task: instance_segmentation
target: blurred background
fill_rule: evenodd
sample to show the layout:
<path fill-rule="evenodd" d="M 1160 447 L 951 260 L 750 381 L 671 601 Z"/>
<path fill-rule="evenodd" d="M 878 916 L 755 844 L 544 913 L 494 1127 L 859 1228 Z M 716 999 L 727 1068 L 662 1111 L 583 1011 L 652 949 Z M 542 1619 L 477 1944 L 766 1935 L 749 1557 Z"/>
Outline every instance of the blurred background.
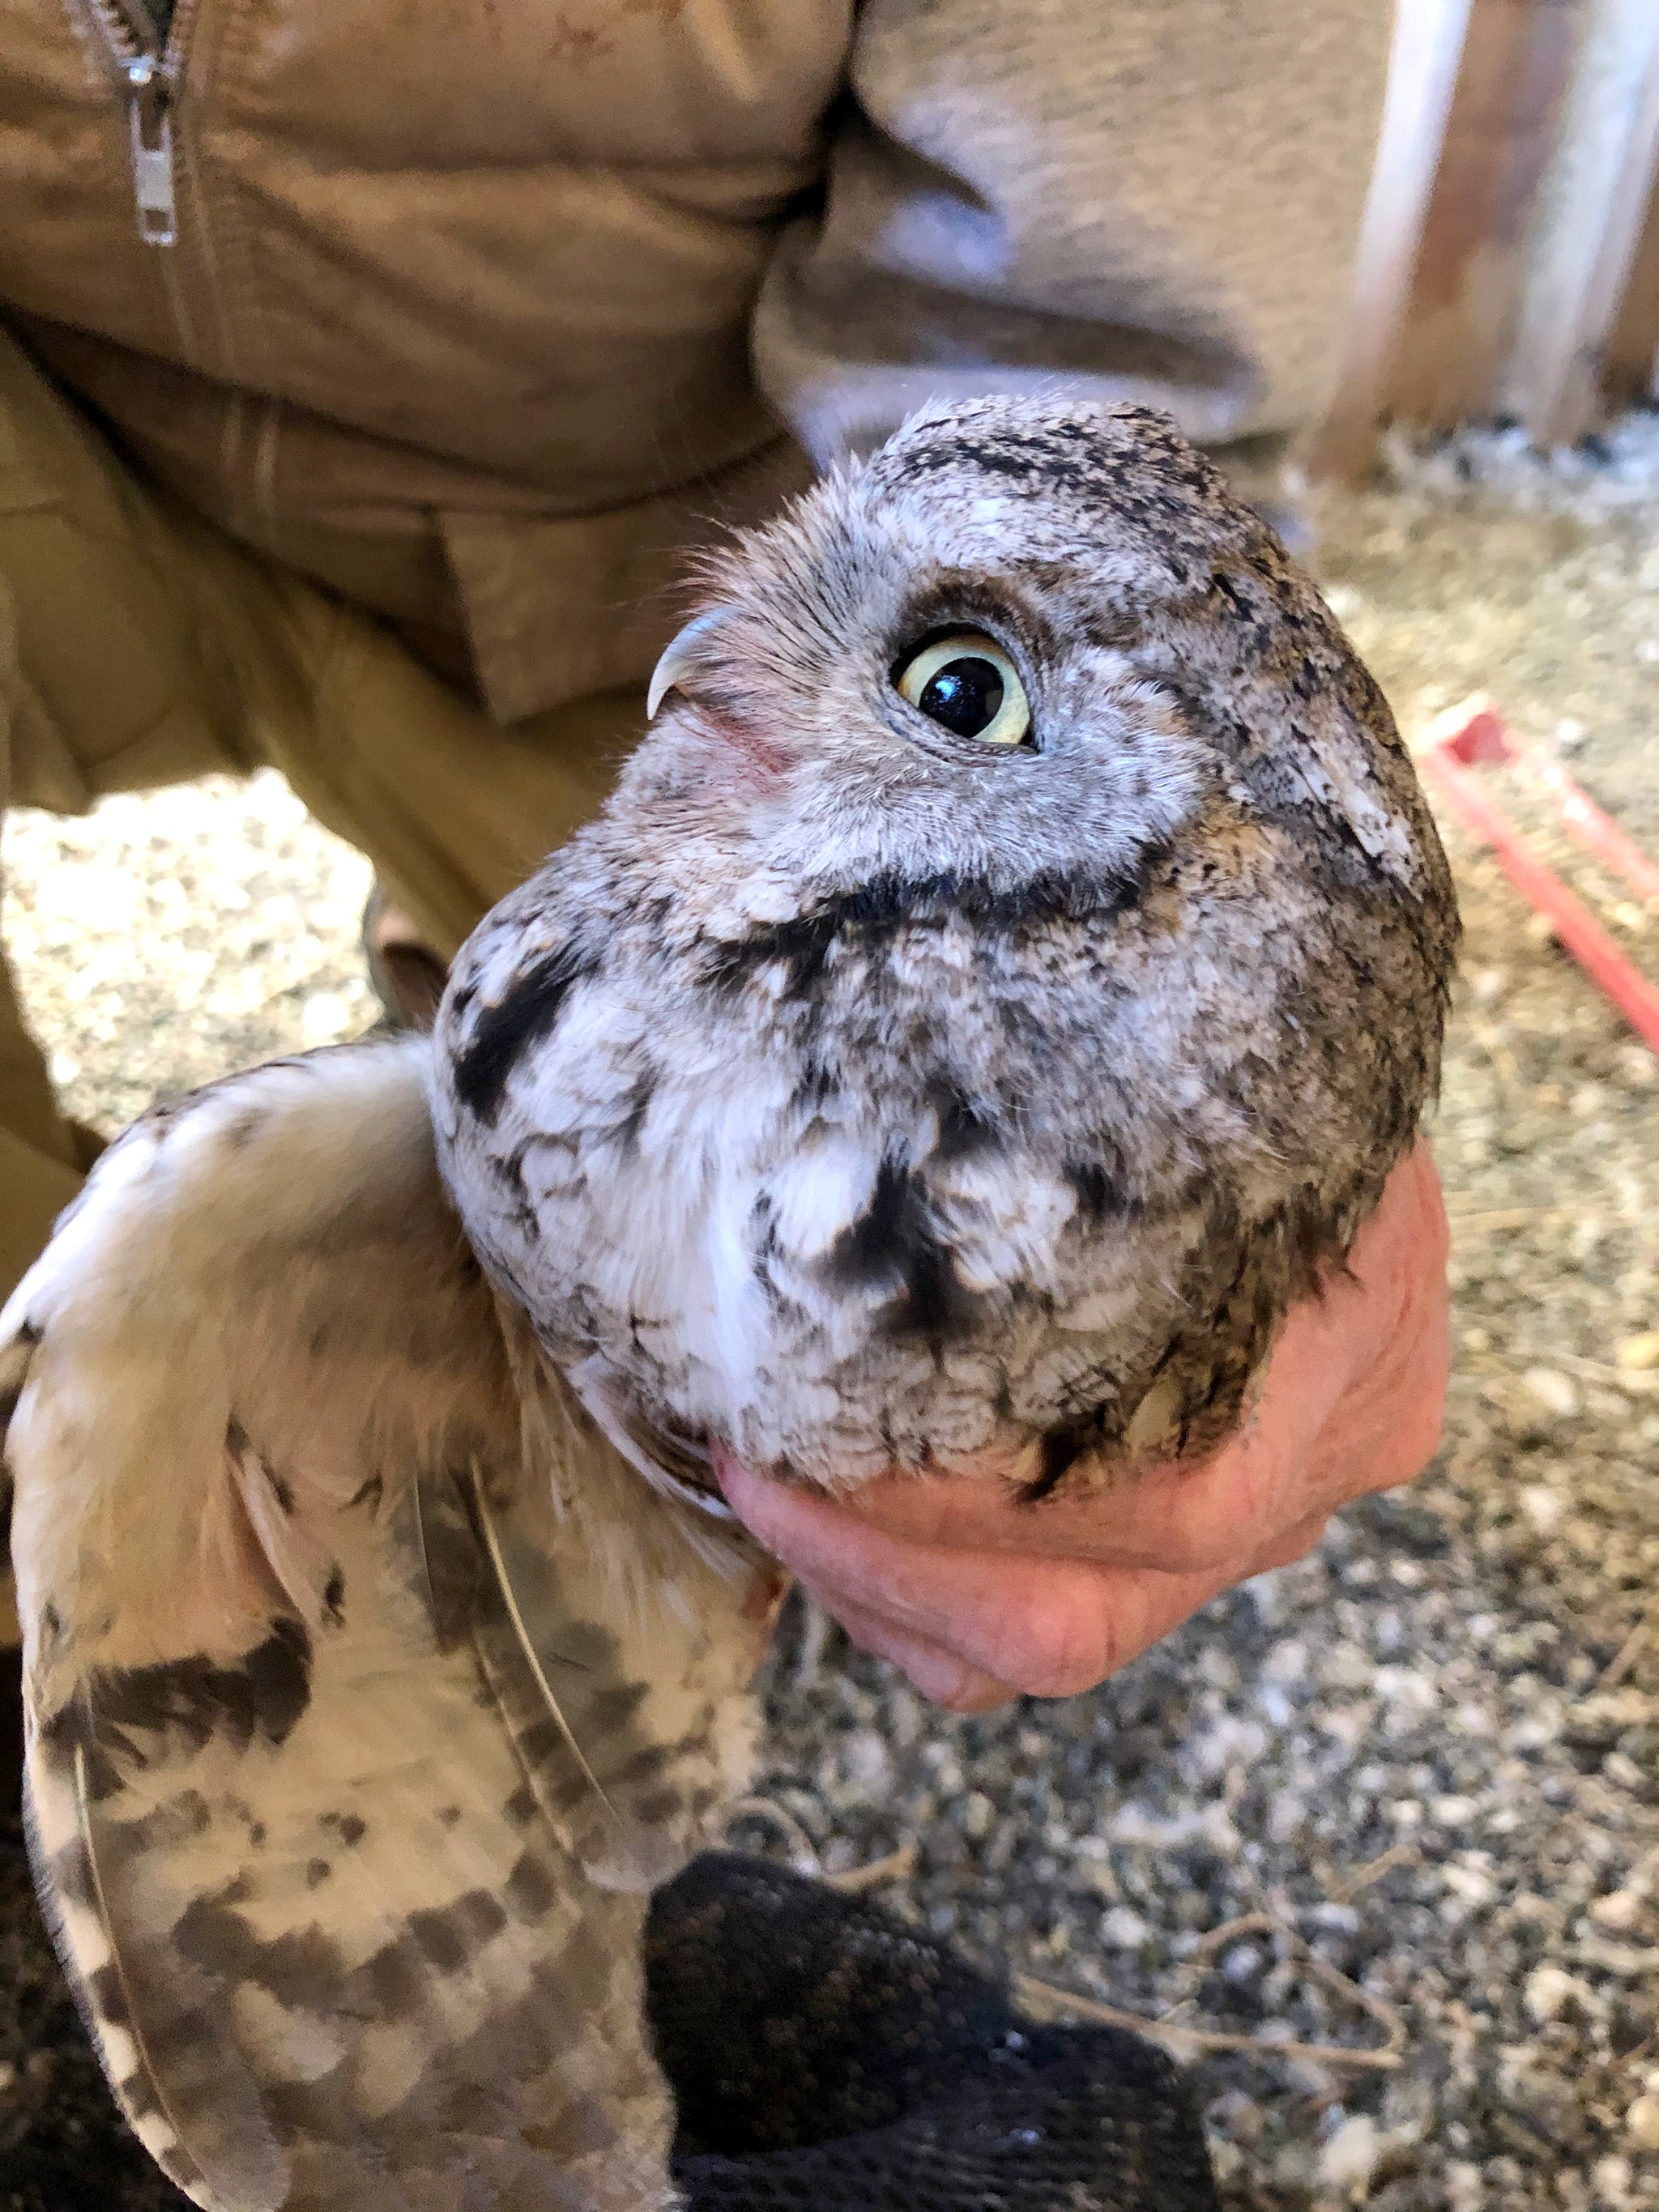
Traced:
<path fill-rule="evenodd" d="M 1377 425 L 1387 417 L 1431 429 L 1492 417 L 1516 421 L 1546 447 L 1576 441 L 1615 410 L 1653 395 L 1659 336 L 1659 10 L 1648 0 L 1399 0 L 1385 122 L 1355 280 L 1346 367 L 1319 453 L 1324 466 L 1357 475 L 1371 459 Z"/>
<path fill-rule="evenodd" d="M 1091 1697 L 951 1721 L 793 1600 L 769 1669 L 767 1772 L 736 1839 L 830 1871 L 885 1862 L 879 1887 L 896 1911 L 1054 1986 L 1181 2029 L 1228 2211 L 1656 2212 L 1659 2167 L 1659 1063 L 1456 818 L 1445 817 L 1468 934 L 1435 1136 L 1453 1218 L 1458 1362 L 1444 1449 L 1416 1490 L 1352 1510 L 1310 1559 L 1232 1593 Z M 1406 0 L 1335 407 L 1312 453 L 1317 578 L 1413 733 L 1477 690 L 1495 699 L 1522 753 L 1482 777 L 1641 975 L 1659 985 L 1659 914 L 1562 836 L 1547 772 L 1563 766 L 1648 854 L 1659 858 L 1659 0 Z M 82 819 L 15 811 L 4 827 L 5 927 L 30 1015 L 73 1112 L 107 1133 L 158 1097 L 273 1053 L 357 1035 L 375 1014 L 357 942 L 369 871 L 268 774 L 109 800 Z M 182 2203 L 117 2132 L 33 1909 L 15 1828 L 0 1860 L 0 2212 L 137 2212 Z"/>

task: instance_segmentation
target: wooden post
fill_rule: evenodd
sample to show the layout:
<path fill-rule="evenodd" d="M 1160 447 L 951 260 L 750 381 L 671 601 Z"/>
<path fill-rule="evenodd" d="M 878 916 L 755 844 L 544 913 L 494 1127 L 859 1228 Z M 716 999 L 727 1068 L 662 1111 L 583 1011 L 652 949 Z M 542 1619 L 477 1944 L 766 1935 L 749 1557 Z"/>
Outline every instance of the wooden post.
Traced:
<path fill-rule="evenodd" d="M 1542 177 L 1524 252 L 1526 273 L 1513 348 L 1499 381 L 1499 405 L 1519 416 L 1539 444 L 1559 445 L 1581 436 L 1595 417 L 1607 347 L 1620 313 L 1659 165 L 1659 0 L 1588 0 L 1581 40 L 1551 160 Z"/>
<path fill-rule="evenodd" d="M 1513 346 L 1525 272 L 1522 253 L 1540 179 L 1552 153 L 1578 45 L 1585 0 L 1473 0 L 1439 170 L 1427 213 L 1400 347 L 1389 380 L 1386 411 L 1412 423 L 1448 428 L 1494 413 L 1500 374 Z"/>
<path fill-rule="evenodd" d="M 1607 344 L 1604 384 L 1607 403 L 1614 407 L 1626 406 L 1635 400 L 1659 400 L 1659 182 L 1657 179 L 1649 204 L 1645 224 L 1626 285 L 1624 304 Z"/>
<path fill-rule="evenodd" d="M 1316 473 L 1354 480 L 1369 468 L 1400 337 L 1464 43 L 1471 0 L 1397 0 L 1382 123 L 1352 280 L 1347 332 L 1334 403 L 1310 450 L 1310 465 Z"/>

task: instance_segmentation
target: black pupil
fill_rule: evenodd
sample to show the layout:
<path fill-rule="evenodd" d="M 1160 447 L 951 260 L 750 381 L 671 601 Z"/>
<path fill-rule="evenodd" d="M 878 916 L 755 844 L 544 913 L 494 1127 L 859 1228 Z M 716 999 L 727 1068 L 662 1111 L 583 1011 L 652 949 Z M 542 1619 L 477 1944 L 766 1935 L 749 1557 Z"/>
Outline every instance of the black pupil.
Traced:
<path fill-rule="evenodd" d="M 964 738 L 979 735 L 994 722 L 1002 705 L 1005 686 L 996 665 L 982 657 L 965 656 L 947 662 L 933 675 L 917 702 L 921 713 Z"/>

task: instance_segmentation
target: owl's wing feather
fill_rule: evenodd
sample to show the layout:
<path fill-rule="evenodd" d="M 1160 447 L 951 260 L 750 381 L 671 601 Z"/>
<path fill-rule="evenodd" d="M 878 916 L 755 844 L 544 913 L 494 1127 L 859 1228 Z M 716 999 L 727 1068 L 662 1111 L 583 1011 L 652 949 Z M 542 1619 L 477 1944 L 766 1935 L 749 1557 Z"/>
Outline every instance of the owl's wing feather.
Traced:
<path fill-rule="evenodd" d="M 643 2037 L 637 1946 L 641 1887 L 682 1845 L 684 1802 L 643 1823 L 641 1744 L 641 1728 L 660 1724 L 634 1649 L 607 1630 L 592 1554 L 532 1463 L 570 1445 L 460 1235 L 433 1165 L 420 1042 L 349 1048 L 255 1071 L 149 1116 L 112 1148 L 0 1322 L 28 1717 L 27 1782 L 37 1877 L 89 2027 L 128 2119 L 174 2179 L 203 2206 L 429 2212 L 663 2204 L 670 2112 Z M 670 1743 L 696 1734 L 676 1708 Z"/>

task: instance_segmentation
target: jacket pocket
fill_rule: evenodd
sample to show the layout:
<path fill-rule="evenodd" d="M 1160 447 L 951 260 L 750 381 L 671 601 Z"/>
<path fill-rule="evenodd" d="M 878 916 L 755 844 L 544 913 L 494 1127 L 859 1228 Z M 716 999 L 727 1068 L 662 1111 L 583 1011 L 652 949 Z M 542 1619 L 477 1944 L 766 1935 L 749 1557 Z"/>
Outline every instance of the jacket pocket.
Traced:
<path fill-rule="evenodd" d="M 793 441 L 781 435 L 717 475 L 654 500 L 586 515 L 552 518 L 451 511 L 439 516 L 443 541 L 464 612 L 479 690 L 493 720 L 508 724 L 594 692 L 645 686 L 656 659 L 683 617 L 690 555 L 719 541 L 724 531 L 759 521 L 811 480 L 811 465 Z"/>

